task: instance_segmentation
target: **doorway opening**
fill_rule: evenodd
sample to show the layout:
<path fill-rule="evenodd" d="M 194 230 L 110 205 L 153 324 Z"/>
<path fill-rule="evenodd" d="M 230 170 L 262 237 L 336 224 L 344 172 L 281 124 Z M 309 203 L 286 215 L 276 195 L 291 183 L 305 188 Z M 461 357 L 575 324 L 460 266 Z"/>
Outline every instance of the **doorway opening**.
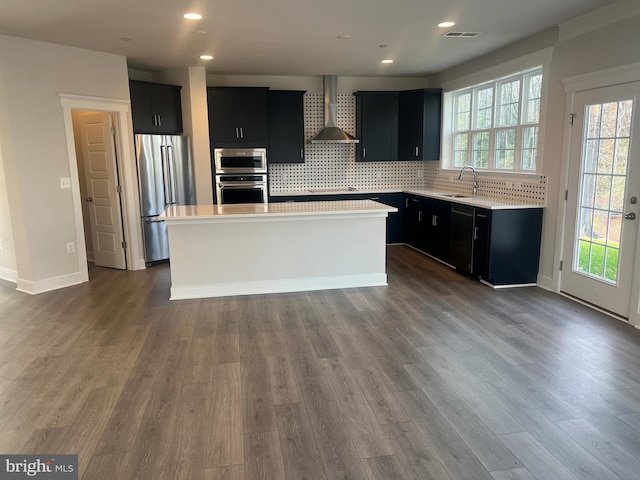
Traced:
<path fill-rule="evenodd" d="M 86 255 L 87 261 L 97 266 L 119 269 L 127 269 L 127 258 L 123 218 L 120 157 L 116 139 L 116 121 L 114 113 L 89 110 L 76 110 L 71 111 L 78 172 L 78 182 L 81 199 Z"/>

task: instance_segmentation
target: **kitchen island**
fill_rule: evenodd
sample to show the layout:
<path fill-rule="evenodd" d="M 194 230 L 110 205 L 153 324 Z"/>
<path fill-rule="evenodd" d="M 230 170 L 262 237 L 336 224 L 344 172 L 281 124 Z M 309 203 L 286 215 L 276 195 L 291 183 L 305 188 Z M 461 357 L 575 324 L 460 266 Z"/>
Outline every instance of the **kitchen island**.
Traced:
<path fill-rule="evenodd" d="M 373 286 L 387 285 L 385 235 L 387 215 L 398 209 L 370 200 L 352 201 L 178 206 L 169 207 L 161 216 L 167 226 L 169 238 L 171 279 L 171 300 L 181 299 Z"/>

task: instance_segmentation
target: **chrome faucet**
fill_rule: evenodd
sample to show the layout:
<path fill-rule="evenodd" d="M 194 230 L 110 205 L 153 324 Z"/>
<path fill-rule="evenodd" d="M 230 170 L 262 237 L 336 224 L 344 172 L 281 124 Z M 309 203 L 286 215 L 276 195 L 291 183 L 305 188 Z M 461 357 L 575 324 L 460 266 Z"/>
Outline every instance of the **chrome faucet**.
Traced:
<path fill-rule="evenodd" d="M 461 170 L 458 177 L 458 180 L 463 180 L 464 173 L 466 169 L 471 169 L 473 172 L 474 177 L 472 194 L 475 196 L 477 195 L 478 186 L 477 173 L 476 169 L 473 166 L 469 165 L 465 165 Z"/>

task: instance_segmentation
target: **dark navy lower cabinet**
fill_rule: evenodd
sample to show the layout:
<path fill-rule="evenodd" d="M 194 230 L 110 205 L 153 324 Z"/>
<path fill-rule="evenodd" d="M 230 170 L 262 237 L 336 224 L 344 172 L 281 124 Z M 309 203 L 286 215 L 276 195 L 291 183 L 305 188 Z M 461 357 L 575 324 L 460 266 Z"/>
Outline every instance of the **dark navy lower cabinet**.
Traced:
<path fill-rule="evenodd" d="M 537 284 L 543 216 L 543 208 L 529 208 L 531 209 L 482 210 L 490 214 L 490 221 L 487 228 L 482 225 L 487 221 L 481 218 L 478 236 L 486 229 L 486 239 L 478 243 L 479 248 L 485 248 L 487 253 L 486 265 L 484 271 L 478 272 L 483 279 L 494 285 L 527 284 Z M 482 256 L 482 251 L 477 254 Z M 486 241 L 486 247 L 482 244 Z"/>
<path fill-rule="evenodd" d="M 440 260 L 448 262 L 449 255 L 450 221 L 449 202 L 415 195 L 407 194 L 405 198 L 405 213 L 404 218 L 405 226 L 404 230 L 405 242 L 411 246 Z"/>
<path fill-rule="evenodd" d="M 359 193 L 331 194 L 283 196 L 269 196 L 269 202 L 273 203 L 294 202 L 333 201 L 350 200 L 373 200 L 391 206 L 398 208 L 398 212 L 388 214 L 387 221 L 386 243 L 404 243 L 403 226 L 404 198 L 404 194 L 400 192 L 395 193 L 375 193 L 371 194 Z"/>
<path fill-rule="evenodd" d="M 496 286 L 504 285 L 537 283 L 543 212 L 542 208 L 524 209 L 504 209 L 490 210 L 451 203 L 450 252 L 450 264 L 462 271 L 468 273 Z"/>

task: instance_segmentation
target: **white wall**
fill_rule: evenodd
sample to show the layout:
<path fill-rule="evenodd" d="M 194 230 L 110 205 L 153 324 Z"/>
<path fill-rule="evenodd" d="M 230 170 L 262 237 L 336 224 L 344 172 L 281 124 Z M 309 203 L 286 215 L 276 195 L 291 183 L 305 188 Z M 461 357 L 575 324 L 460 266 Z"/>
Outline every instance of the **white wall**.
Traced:
<path fill-rule="evenodd" d="M 58 94 L 65 93 L 116 99 L 129 101 L 128 75 L 125 57 L 0 35 L 0 146 L 4 165 L 15 249 L 15 261 L 19 280 L 29 284 L 51 280 L 79 272 L 77 257 L 66 253 L 66 242 L 73 241 L 76 236 L 71 190 L 59 189 L 59 178 L 70 176 L 63 112 Z"/>
<path fill-rule="evenodd" d="M 195 179 L 196 201 L 200 204 L 213 204 L 213 197 L 210 156 L 206 85 L 206 72 L 204 67 L 196 66 L 163 71 L 154 75 L 154 81 L 182 86 L 181 96 L 184 134 L 191 137 Z"/>
<path fill-rule="evenodd" d="M 303 90 L 309 93 L 323 93 L 323 76 L 261 76 L 239 75 L 217 75 L 209 74 L 207 78 L 207 86 L 233 86 L 266 87 L 278 90 Z M 338 76 L 338 93 L 352 93 L 359 90 L 398 90 L 424 88 L 429 86 L 427 77 L 356 77 Z"/>
<path fill-rule="evenodd" d="M 2 243 L 2 249 L 0 249 L 0 279 L 7 280 L 15 282 L 17 276 L 15 260 L 15 253 L 14 249 L 9 207 L 2 155 L 2 148 L 0 148 L 0 240 Z"/>
<path fill-rule="evenodd" d="M 565 93 L 561 80 L 568 77 L 640 61 L 640 16 L 629 17 L 629 9 L 621 9 L 629 0 L 623 0 L 611 6 L 612 11 L 617 11 L 626 19 L 613 22 L 610 15 L 605 15 L 606 7 L 568 22 L 567 26 L 571 31 L 571 35 L 561 35 L 563 27 L 547 31 L 487 55 L 455 67 L 430 78 L 432 87 L 514 59 L 547 47 L 553 46 L 553 57 L 546 82 L 548 86 L 547 109 L 544 121 L 544 140 L 541 149 L 542 174 L 547 176 L 548 186 L 540 268 L 540 282 L 545 287 L 556 288 L 558 280 L 558 266 L 555 262 L 556 254 L 556 224 L 564 209 L 564 202 L 559 200 L 566 184 L 561 178 L 563 137 L 567 123 L 565 116 Z M 598 25 L 599 19 L 607 20 L 602 28 Z M 563 42 L 558 38 L 566 38 Z"/>

